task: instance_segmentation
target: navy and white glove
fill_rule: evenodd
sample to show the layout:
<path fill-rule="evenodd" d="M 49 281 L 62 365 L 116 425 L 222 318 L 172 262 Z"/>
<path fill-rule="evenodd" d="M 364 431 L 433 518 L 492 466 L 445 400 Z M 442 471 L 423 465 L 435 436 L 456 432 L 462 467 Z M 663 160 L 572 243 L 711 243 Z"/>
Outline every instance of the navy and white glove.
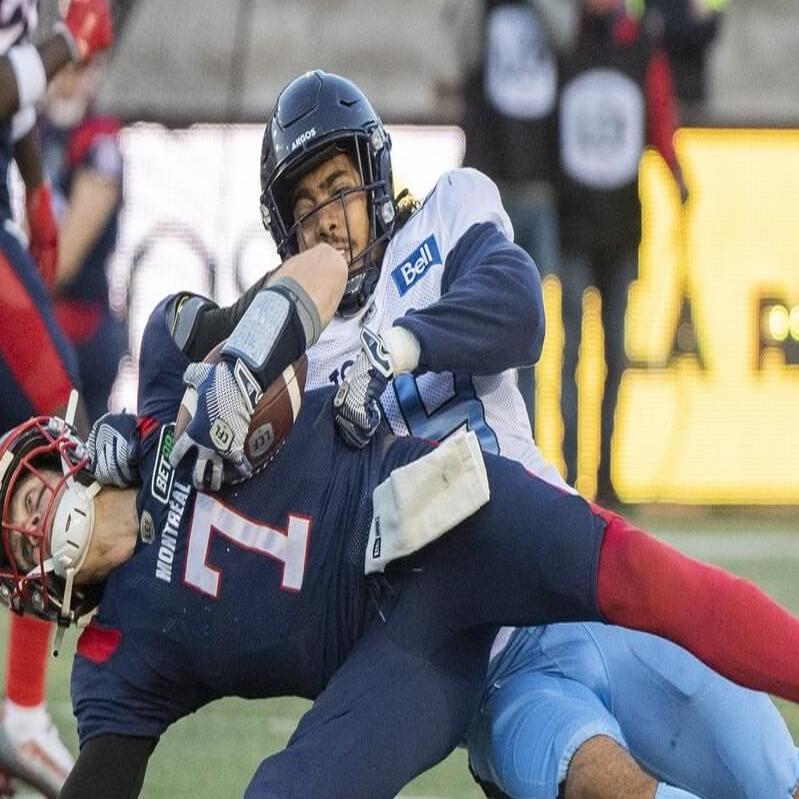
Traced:
<path fill-rule="evenodd" d="M 138 469 L 138 464 L 140 453 L 140 436 L 138 426 L 138 418 L 135 414 L 123 413 L 106 413 L 93 424 L 86 444 L 89 460 L 89 468 L 99 483 L 123 488 L 138 484 L 140 480 Z"/>
<path fill-rule="evenodd" d="M 356 448 L 364 448 L 375 434 L 382 420 L 382 412 L 379 401 L 389 381 L 395 376 L 391 358 L 381 337 L 364 327 L 361 331 L 361 351 L 343 379 L 333 400 L 335 421 L 339 432 L 349 446 Z"/>
<path fill-rule="evenodd" d="M 196 457 L 191 480 L 196 488 L 217 491 L 221 488 L 226 463 L 231 465 L 237 476 L 244 478 L 252 474 L 252 467 L 244 453 L 244 446 L 254 407 L 260 397 L 260 389 L 247 371 L 248 383 L 254 390 L 245 394 L 236 378 L 235 371 L 244 364 L 223 359 L 217 363 L 191 363 L 185 372 L 182 380 L 188 387 L 182 403 L 190 410 L 192 418 L 174 444 L 170 456 L 170 463 L 174 468 L 191 451 Z"/>

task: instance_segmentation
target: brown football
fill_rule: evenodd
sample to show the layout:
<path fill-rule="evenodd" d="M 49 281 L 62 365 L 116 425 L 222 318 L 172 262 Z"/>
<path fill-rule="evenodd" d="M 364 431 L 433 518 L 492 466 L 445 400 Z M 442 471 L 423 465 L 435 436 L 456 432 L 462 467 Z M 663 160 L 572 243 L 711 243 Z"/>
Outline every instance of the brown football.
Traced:
<path fill-rule="evenodd" d="M 284 371 L 264 392 L 254 411 L 245 442 L 245 453 L 255 472 L 268 463 L 280 448 L 288 436 L 300 411 L 307 374 L 307 357 L 304 353 L 294 363 L 287 367 Z M 179 437 L 193 416 L 193 410 L 185 405 L 185 398 L 181 403 L 176 421 L 175 432 L 175 440 Z M 203 361 L 207 363 L 218 363 L 224 341 L 211 350 Z"/>

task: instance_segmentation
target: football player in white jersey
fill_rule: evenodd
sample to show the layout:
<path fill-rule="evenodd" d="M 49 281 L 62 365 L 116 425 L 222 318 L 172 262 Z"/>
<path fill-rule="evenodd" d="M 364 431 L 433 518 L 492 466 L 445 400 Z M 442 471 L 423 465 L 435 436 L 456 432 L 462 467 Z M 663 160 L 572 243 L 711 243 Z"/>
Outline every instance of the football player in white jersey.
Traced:
<path fill-rule="evenodd" d="M 513 231 L 493 182 L 472 168 L 445 172 L 422 204 L 393 199 L 389 138 L 367 98 L 350 81 L 318 70 L 299 77 L 283 90 L 265 132 L 261 165 L 263 218 L 283 257 L 325 241 L 340 250 L 351 264 L 349 282 L 339 312 L 309 351 L 308 385 L 338 384 L 337 423 L 347 442 L 359 447 L 366 443 L 384 415 L 394 432 L 438 440 L 465 426 L 475 431 L 484 449 L 519 460 L 534 473 L 571 491 L 536 448 L 513 370 L 538 360 L 545 322 L 536 267 L 522 249 L 512 244 Z M 783 721 L 768 698 L 732 685 L 675 645 L 645 634 L 597 625 L 554 625 L 542 628 L 502 631 L 496 642 L 484 702 L 469 736 L 470 762 L 477 777 L 491 795 L 575 799 L 587 797 L 639 798 L 792 796 L 799 778 L 799 757 Z"/>
<path fill-rule="evenodd" d="M 523 404 L 513 381 L 514 368 L 536 361 L 545 331 L 538 273 L 529 256 L 513 244 L 511 227 L 493 182 L 475 170 L 448 171 L 421 205 L 393 194 L 389 138 L 366 96 L 345 78 L 318 71 L 300 76 L 282 91 L 265 133 L 261 165 L 263 218 L 283 258 L 322 242 L 334 246 L 350 263 L 348 284 L 337 314 L 309 351 L 308 385 L 339 384 L 335 409 L 340 432 L 354 447 L 366 445 L 385 416 L 395 431 L 439 440 L 463 426 L 474 430 L 484 448 L 520 460 L 532 471 L 570 491 L 535 448 Z M 730 684 L 681 649 L 654 636 L 592 625 L 564 624 L 502 631 L 496 641 L 482 705 L 468 739 L 472 769 L 489 796 L 621 799 L 792 796 L 799 774 L 797 751 L 778 712 L 767 697 Z M 98 438 L 92 456 L 100 481 L 119 483 L 124 469 L 113 446 L 106 451 Z M 248 466 L 241 451 L 216 452 L 198 447 L 202 462 L 194 477 L 202 482 L 208 460 L 224 457 L 246 474 Z M 208 335 L 199 310 L 184 336 Z M 218 328 L 208 346 L 230 332 Z"/>

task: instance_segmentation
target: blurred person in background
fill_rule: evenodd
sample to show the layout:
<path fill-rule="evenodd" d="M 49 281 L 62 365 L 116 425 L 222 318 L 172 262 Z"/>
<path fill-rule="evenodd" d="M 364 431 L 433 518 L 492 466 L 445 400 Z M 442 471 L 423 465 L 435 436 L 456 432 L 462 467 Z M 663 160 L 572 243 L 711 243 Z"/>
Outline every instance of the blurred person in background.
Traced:
<path fill-rule="evenodd" d="M 578 34 L 571 51 L 563 58 L 558 116 L 560 175 L 558 188 L 561 255 L 562 312 L 565 336 L 561 401 L 564 423 L 564 455 L 569 483 L 578 478 L 578 395 L 576 373 L 580 349 L 584 290 L 593 285 L 601 296 L 607 374 L 602 397 L 600 451 L 596 496 L 599 504 L 614 505 L 619 501 L 611 481 L 611 445 L 618 392 L 626 362 L 624 328 L 628 288 L 637 275 L 639 246 L 641 237 L 641 206 L 638 190 L 638 168 L 645 146 L 654 146 L 672 171 L 682 203 L 689 197 L 673 144 L 677 110 L 668 60 L 637 19 L 627 13 L 623 0 L 583 0 Z"/>
<path fill-rule="evenodd" d="M 59 224 L 59 252 L 54 289 L 55 317 L 77 351 L 82 395 L 92 422 L 108 410 L 108 398 L 127 344 L 127 327 L 110 309 L 107 267 L 116 245 L 122 198 L 123 165 L 118 136 L 121 125 L 118 119 L 97 114 L 94 107 L 104 67 L 96 58 L 90 65 L 69 65 L 50 83 L 42 126 L 42 146 L 45 170 L 52 184 L 54 207 Z"/>
<path fill-rule="evenodd" d="M 381 129 L 379 119 L 360 90 L 344 78 L 319 71 L 301 76 L 284 90 L 264 137 L 262 165 L 264 220 L 284 257 L 323 242 L 335 246 L 352 261 L 349 281 L 337 314 L 309 351 L 308 386 L 339 384 L 347 389 L 337 407 L 338 425 L 349 444 L 365 445 L 377 429 L 363 404 L 382 395 L 383 409 L 394 431 L 441 439 L 467 421 L 486 449 L 511 455 L 568 492 L 555 470 L 537 455 L 524 416 L 515 412 L 513 383 L 507 374 L 487 374 L 509 365 L 508 336 L 521 347 L 540 339 L 537 276 L 529 257 L 509 240 L 511 232 L 496 189 L 486 177 L 467 169 L 445 173 L 420 208 L 406 197 L 395 202 L 394 212 L 377 213 L 391 198 L 390 142 L 373 132 Z M 766 697 L 731 685 L 679 648 L 640 633 L 590 625 L 553 625 L 505 631 L 496 639 L 483 705 L 468 738 L 472 766 L 489 795 L 554 799 L 562 788 L 567 799 L 652 799 L 688 799 L 694 795 L 667 784 L 669 780 L 733 797 L 739 785 L 751 796 L 788 794 L 799 774 L 795 747 L 774 705 Z M 135 463 L 118 462 L 120 452 L 139 452 L 136 418 L 117 415 L 96 426 L 88 445 L 100 482 L 130 486 Z M 211 303 L 198 298 L 185 304 L 183 335 L 196 352 L 206 352 L 232 331 L 229 326 L 213 331 L 203 320 L 219 312 Z M 387 353 L 395 376 L 377 375 L 359 341 L 368 326 L 376 351 Z M 193 473 L 196 486 L 213 476 L 207 468 L 214 455 L 205 447 Z M 675 733 L 689 723 L 693 733 L 676 756 L 672 744 Z M 250 302 L 240 302 L 227 323 L 232 326 Z M 644 758 L 657 779 L 642 771 L 632 757 Z M 291 143 L 313 128 L 314 136 L 292 150 Z M 178 439 L 172 451 L 175 458 L 187 452 Z M 100 428 L 115 426 L 119 434 L 100 436 Z"/>
<path fill-rule="evenodd" d="M 669 58 L 674 78 L 675 91 L 680 103 L 681 116 L 690 118 L 701 113 L 708 98 L 707 63 L 711 47 L 717 38 L 727 0 L 645 0 L 641 0 L 646 25 L 661 38 L 663 46 Z"/>
<path fill-rule="evenodd" d="M 38 6 L 34 0 L 1 0 L 0 11 L 0 83 L 0 168 L 3 174 L 0 183 L 0 267 L 3 289 L 0 298 L 0 424 L 4 429 L 35 415 L 63 413 L 72 387 L 79 383 L 74 351 L 56 323 L 48 294 L 55 277 L 58 243 L 49 187 L 44 180 L 36 134 L 36 105 L 43 97 L 48 81 L 66 64 L 87 59 L 111 42 L 110 11 L 106 0 L 73 0 L 52 35 L 36 47 L 28 40 L 38 21 Z M 13 791 L 13 777 L 20 777 L 49 797 L 56 796 L 72 765 L 72 757 L 61 741 L 45 707 L 45 680 L 51 626 L 31 618 L 13 617 L 6 660 L 6 688 L 0 725 L 0 793 Z M 17 162 L 25 186 L 30 248 L 12 218 L 8 171 L 13 159 Z"/>
<path fill-rule="evenodd" d="M 464 165 L 477 168 L 495 181 L 513 226 L 515 240 L 534 260 L 542 275 L 555 271 L 559 260 L 557 213 L 553 186 L 557 164 L 557 155 L 554 124 L 557 103 L 558 81 L 555 23 L 547 16 L 548 6 L 528 0 L 485 0 L 480 5 L 480 59 L 469 67 L 464 77 L 465 110 L 462 123 L 466 139 Z M 535 398 L 534 369 L 532 365 L 518 369 L 518 384 L 528 410 L 533 431 Z"/>

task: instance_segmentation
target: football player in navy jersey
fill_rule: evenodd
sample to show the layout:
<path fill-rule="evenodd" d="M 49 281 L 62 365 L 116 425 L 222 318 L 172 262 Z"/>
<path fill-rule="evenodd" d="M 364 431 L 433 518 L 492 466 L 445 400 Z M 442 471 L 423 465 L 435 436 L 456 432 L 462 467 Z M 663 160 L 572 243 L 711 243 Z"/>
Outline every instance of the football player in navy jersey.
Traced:
<path fill-rule="evenodd" d="M 464 425 L 475 432 L 483 449 L 512 458 L 564 490 L 571 490 L 536 448 L 512 369 L 537 360 L 543 333 L 543 310 L 535 265 L 512 241 L 513 232 L 493 182 L 473 169 L 445 172 L 422 204 L 392 199 L 390 141 L 366 96 L 347 79 L 316 70 L 296 78 L 282 91 L 265 131 L 262 154 L 262 214 L 284 258 L 322 241 L 336 248 L 350 263 L 348 282 L 338 312 L 309 351 L 309 385 L 340 385 L 336 401 L 339 430 L 350 444 L 363 447 L 385 416 L 394 432 L 440 441 Z M 789 795 L 799 779 L 799 758 L 785 724 L 767 697 L 746 692 L 713 673 L 686 652 L 661 639 L 630 631 L 587 625 L 554 625 L 534 630 L 504 630 L 495 643 L 484 703 L 469 736 L 471 765 L 487 791 L 554 799 L 562 789 L 567 799 L 633 797 L 667 799 L 702 794 L 737 796 Z M 200 485 L 210 473 L 222 474 L 212 440 L 205 438 L 194 478 Z M 201 437 L 199 425 L 174 448 L 177 459 Z M 692 730 L 676 753 L 670 742 L 687 725 Z M 638 758 L 657 779 L 642 771 L 628 752 Z"/>
<path fill-rule="evenodd" d="M 65 421 L 36 418 L 12 430 L 0 443 L 0 506 L 2 510 L 0 596 L 14 609 L 70 624 L 100 605 L 80 639 L 71 683 L 82 753 L 61 794 L 62 799 L 138 796 L 150 752 L 168 725 L 212 700 L 229 695 L 256 697 L 295 694 L 315 699 L 285 749 L 262 762 L 247 790 L 247 797 L 393 797 L 407 781 L 445 756 L 463 736 L 478 702 L 496 625 L 591 619 L 635 626 L 672 638 L 742 683 L 799 701 L 799 621 L 748 582 L 684 557 L 609 513 L 528 473 L 519 463 L 481 452 L 471 432 L 435 446 L 411 437 L 394 437 L 382 426 L 363 449 L 350 448 L 338 437 L 330 407 L 335 388 L 308 391 L 293 431 L 268 467 L 213 494 L 193 488 L 191 463 L 168 469 L 173 427 L 193 353 L 187 332 L 203 300 L 182 294 L 160 302 L 145 329 L 140 367 L 138 455 L 127 462 L 136 468 L 141 488 L 101 488 L 87 468 L 86 448 Z M 314 342 L 329 315 L 314 298 L 342 296 L 348 268 L 342 255 L 323 243 L 296 257 L 299 264 L 256 293 L 221 351 L 220 362 L 204 364 L 209 385 L 230 390 L 226 375 L 264 386 Z M 220 317 L 204 308 L 210 326 Z"/>
<path fill-rule="evenodd" d="M 119 362 L 127 347 L 127 328 L 110 307 L 107 267 L 116 247 L 122 200 L 123 161 L 119 143 L 120 119 L 97 113 L 94 102 L 99 91 L 103 68 L 96 58 L 91 64 L 70 66 L 61 71 L 51 84 L 40 130 L 44 163 L 53 188 L 54 206 L 60 225 L 60 242 L 54 306 L 58 323 L 75 347 L 84 401 L 91 422 L 108 410 L 108 398 L 118 370 Z"/>
<path fill-rule="evenodd" d="M 37 0 L 1 0 L 0 5 L 0 134 L 0 281 L 4 289 L 0 295 L 0 428 L 5 430 L 35 414 L 63 412 L 72 387 L 78 378 L 75 354 L 56 321 L 47 290 L 52 289 L 58 252 L 58 240 L 49 187 L 44 177 L 35 129 L 37 101 L 42 97 L 48 82 L 63 66 L 74 61 L 83 62 L 112 41 L 108 0 L 72 0 L 55 32 L 36 47 L 29 40 L 38 20 Z M 51 628 L 34 619 L 12 619 L 7 657 L 6 692 L 0 725 L 0 796 L 5 771 L 24 779 L 49 797 L 55 797 L 72 764 L 72 757 L 63 745 L 45 707 L 45 678 Z M 28 241 L 14 223 L 9 188 L 9 171 L 12 160 L 16 161 L 25 185 Z"/>

